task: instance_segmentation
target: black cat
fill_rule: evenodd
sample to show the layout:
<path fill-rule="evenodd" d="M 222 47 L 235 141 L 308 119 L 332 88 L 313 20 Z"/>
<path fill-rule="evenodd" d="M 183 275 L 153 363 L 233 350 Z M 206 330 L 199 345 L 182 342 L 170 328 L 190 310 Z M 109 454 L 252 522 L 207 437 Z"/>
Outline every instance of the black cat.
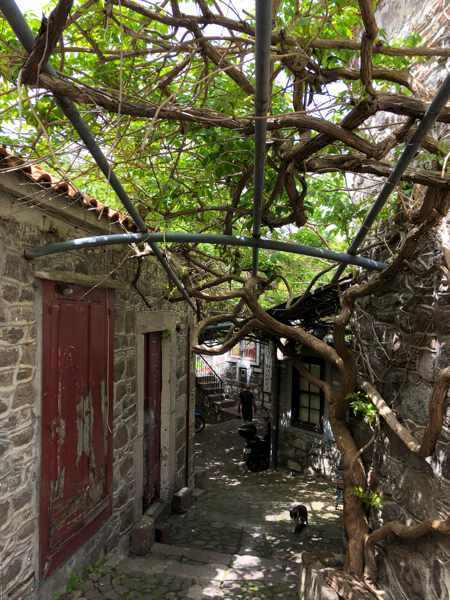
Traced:
<path fill-rule="evenodd" d="M 295 522 L 295 527 L 294 532 L 299 533 L 308 523 L 308 515 L 307 506 L 300 504 L 295 506 L 289 511 L 291 519 Z"/>

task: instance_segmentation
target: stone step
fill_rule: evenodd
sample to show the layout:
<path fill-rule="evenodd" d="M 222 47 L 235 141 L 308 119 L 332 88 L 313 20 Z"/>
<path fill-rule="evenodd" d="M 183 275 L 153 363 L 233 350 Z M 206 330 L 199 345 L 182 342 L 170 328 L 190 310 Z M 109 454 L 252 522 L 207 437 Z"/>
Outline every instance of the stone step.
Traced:
<path fill-rule="evenodd" d="M 205 394 L 207 402 L 221 402 L 226 399 L 225 398 L 224 394 L 221 393 L 223 392 L 207 392 L 209 393 Z"/>
<path fill-rule="evenodd" d="M 236 405 L 236 400 L 227 398 L 229 399 L 224 399 L 221 403 L 221 408 L 228 408 L 232 407 Z"/>
<path fill-rule="evenodd" d="M 294 581 L 298 576 L 298 564 L 292 563 L 275 561 L 248 554 L 226 554 L 192 547 L 155 543 L 152 547 L 151 553 L 145 557 L 134 557 L 123 560 L 118 567 L 121 572 L 149 575 L 160 574 L 193 580 L 196 584 L 219 586 L 223 583 L 237 581 L 263 581 L 269 576 L 272 582 L 289 580 Z"/>
<path fill-rule="evenodd" d="M 222 406 L 220 410 L 225 415 L 229 418 L 239 418 L 241 417 L 239 413 L 238 412 L 237 408 L 233 408 L 228 406 Z"/>
<path fill-rule="evenodd" d="M 224 394 L 220 392 L 216 392 L 212 393 L 209 393 L 208 395 L 208 399 L 213 402 L 220 403 L 222 403 L 224 400 Z"/>
<path fill-rule="evenodd" d="M 196 383 L 201 386 L 203 387 L 212 386 L 218 387 L 222 387 L 223 384 L 217 379 L 210 377 L 205 377 L 203 378 L 196 378 Z"/>
<path fill-rule="evenodd" d="M 155 543 L 152 547 L 151 555 L 170 557 L 177 559 L 189 559 L 204 563 L 222 564 L 224 566 L 230 566 L 233 560 L 234 555 L 201 549 L 190 546 L 182 546 L 167 544 Z"/>

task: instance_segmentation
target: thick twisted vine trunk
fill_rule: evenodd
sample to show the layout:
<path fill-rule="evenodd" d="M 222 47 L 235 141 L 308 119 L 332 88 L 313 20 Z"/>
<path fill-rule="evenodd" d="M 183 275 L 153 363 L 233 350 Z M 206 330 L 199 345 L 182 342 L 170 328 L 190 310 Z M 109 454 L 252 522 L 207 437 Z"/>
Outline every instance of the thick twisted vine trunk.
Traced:
<path fill-rule="evenodd" d="M 425 233 L 437 225 L 448 210 L 450 194 L 431 188 L 425 196 L 422 207 L 415 216 L 420 223 L 410 230 L 396 256 L 387 269 L 367 282 L 350 288 L 343 294 L 341 311 L 336 320 L 334 336 L 337 350 L 343 361 L 343 380 L 344 398 L 340 398 L 340 411 L 330 422 L 344 458 L 344 523 L 349 540 L 347 552 L 346 571 L 360 578 L 365 575 L 370 582 L 376 581 L 375 544 L 392 534 L 402 537 L 419 536 L 434 530 L 446 532 L 448 527 L 448 519 L 442 522 L 432 521 L 410 528 L 396 522 L 388 524 L 368 536 L 367 520 L 358 511 L 352 486 L 357 485 L 355 474 L 349 467 L 354 449 L 352 436 L 350 441 L 345 437 L 339 438 L 339 433 L 346 428 L 342 413 L 346 408 L 345 393 L 351 392 L 356 380 L 356 375 L 351 352 L 345 345 L 345 330 L 350 321 L 357 300 L 376 291 L 380 292 L 393 280 L 405 262 L 413 257 L 417 247 L 417 243 Z M 370 383 L 364 385 L 364 389 L 370 390 L 372 399 L 378 407 L 382 409 L 382 416 L 392 425 L 391 429 L 405 441 L 410 448 L 422 456 L 429 456 L 433 451 L 442 428 L 445 402 L 450 384 L 450 368 L 442 371 L 435 385 L 430 405 L 430 419 L 423 436 L 422 443 L 418 444 L 406 430 L 395 420 L 392 411 L 388 412 L 387 406 Z M 331 401 L 330 408 L 334 407 Z"/>
<path fill-rule="evenodd" d="M 294 366 L 302 376 L 321 389 L 329 408 L 329 421 L 335 437 L 336 444 L 342 456 L 344 465 L 344 525 L 348 541 L 345 568 L 347 572 L 357 577 L 362 577 L 364 569 L 364 550 L 368 529 L 367 517 L 361 501 L 353 492 L 355 486 L 366 486 L 366 476 L 364 466 L 361 460 L 359 450 L 348 426 L 345 421 L 346 411 L 346 395 L 352 391 L 345 387 L 345 382 L 351 382 L 354 376 L 353 357 L 350 358 L 348 364 L 344 361 L 340 372 L 344 384 L 341 391 L 337 393 L 333 391 L 330 385 L 321 379 L 315 377 L 303 366 L 300 358 L 296 357 L 293 361 Z"/>
<path fill-rule="evenodd" d="M 370 581 L 376 581 L 378 572 L 375 554 L 375 544 L 393 535 L 403 539 L 418 539 L 426 535 L 436 532 L 446 535 L 450 535 L 450 515 L 444 520 L 433 519 L 429 519 L 418 524 L 409 526 L 399 521 L 392 521 L 384 525 L 376 530 L 367 537 L 365 548 L 365 578 Z"/>
<path fill-rule="evenodd" d="M 366 473 L 360 457 L 359 450 L 351 432 L 345 420 L 345 411 L 343 407 L 347 404 L 342 392 L 336 397 L 331 397 L 329 404 L 329 421 L 334 434 L 337 446 L 342 456 L 343 465 L 344 493 L 344 503 L 343 516 L 347 542 L 346 558 L 344 568 L 350 574 L 357 577 L 362 577 L 364 570 L 364 551 L 365 543 L 368 532 L 368 524 L 366 512 L 360 499 L 354 493 L 355 486 L 366 487 Z"/>
<path fill-rule="evenodd" d="M 367 393 L 369 398 L 377 408 L 380 415 L 385 421 L 390 428 L 400 439 L 410 451 L 422 457 L 428 457 L 433 454 L 444 424 L 445 410 L 447 402 L 447 397 L 450 386 L 450 366 L 440 372 L 434 386 L 431 398 L 429 404 L 429 418 L 428 423 L 423 433 L 421 442 L 417 441 L 415 437 L 410 433 L 408 429 L 399 422 L 395 414 L 386 403 L 377 390 L 368 382 L 364 382 L 361 386 Z"/>

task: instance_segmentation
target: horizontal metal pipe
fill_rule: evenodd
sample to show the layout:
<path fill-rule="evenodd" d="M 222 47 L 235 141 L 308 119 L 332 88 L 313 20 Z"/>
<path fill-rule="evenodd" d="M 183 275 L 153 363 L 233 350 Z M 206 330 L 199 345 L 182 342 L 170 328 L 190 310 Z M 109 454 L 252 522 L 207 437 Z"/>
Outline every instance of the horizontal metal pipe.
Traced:
<path fill-rule="evenodd" d="M 400 181 L 407 168 L 418 152 L 425 137 L 431 129 L 440 113 L 445 106 L 450 97 L 450 73 L 448 73 L 438 92 L 429 106 L 414 134 L 406 145 L 400 158 L 384 185 L 361 226 L 348 250 L 348 254 L 356 254 L 356 253 L 379 213 L 384 206 L 390 195 Z M 333 277 L 333 282 L 336 282 L 344 269 L 344 267 L 340 266 Z"/>
<path fill-rule="evenodd" d="M 354 265 L 372 270 L 382 270 L 386 267 L 385 263 L 370 259 L 324 249 L 273 240 L 241 237 L 225 235 L 203 234 L 190 234 L 182 232 L 158 233 L 130 233 L 93 236 L 53 243 L 43 247 L 32 248 L 25 251 L 25 256 L 30 259 L 68 251 L 107 245 L 136 243 L 141 242 L 205 243 L 236 246 L 253 247 L 304 255 Z"/>
<path fill-rule="evenodd" d="M 86 147 L 118 197 L 136 224 L 139 230 L 143 232 L 147 231 L 147 226 L 127 194 L 89 128 L 73 102 L 64 96 L 55 95 L 56 102 L 62 111 L 70 121 L 84 143 Z M 0 9 L 24 48 L 29 52 L 33 49 L 35 41 L 33 33 L 27 24 L 19 8 L 14 0 L 0 0 Z M 196 307 L 188 295 L 184 286 L 157 245 L 153 242 L 149 242 L 152 250 L 169 277 L 195 312 Z M 51 65 L 47 64 L 42 68 L 52 76 L 57 75 Z"/>

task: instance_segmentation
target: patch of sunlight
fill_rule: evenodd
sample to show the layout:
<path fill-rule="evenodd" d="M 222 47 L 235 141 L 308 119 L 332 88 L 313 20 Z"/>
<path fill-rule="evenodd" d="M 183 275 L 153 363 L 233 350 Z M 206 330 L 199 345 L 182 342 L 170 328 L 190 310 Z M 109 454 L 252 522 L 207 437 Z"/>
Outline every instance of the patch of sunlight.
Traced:
<path fill-rule="evenodd" d="M 215 599 L 224 596 L 223 592 L 218 588 L 214 586 L 209 586 L 202 589 L 200 588 L 201 599 L 202 598 L 213 598 Z M 193 598 L 197 598 L 200 596 L 189 596 Z"/>
<path fill-rule="evenodd" d="M 250 555 L 239 555 L 233 560 L 232 567 L 235 569 L 239 569 L 253 567 L 257 567 L 261 564 L 261 560 L 258 556 Z"/>
<path fill-rule="evenodd" d="M 238 579 L 238 575 L 233 571 L 231 569 L 221 568 L 217 568 L 216 570 L 216 574 L 213 579 L 213 581 L 223 582 L 224 581 L 235 581 Z"/>
<path fill-rule="evenodd" d="M 238 480 L 227 480 L 226 484 L 233 487 L 241 485 L 242 482 Z"/>
<path fill-rule="evenodd" d="M 264 571 L 260 570 L 258 571 L 254 570 L 250 570 L 241 575 L 242 579 L 247 580 L 263 580 L 265 576 L 265 575 Z"/>
<path fill-rule="evenodd" d="M 269 514 L 265 515 L 265 521 L 272 522 L 290 521 L 289 511 L 284 511 L 279 513 L 273 514 Z"/>

